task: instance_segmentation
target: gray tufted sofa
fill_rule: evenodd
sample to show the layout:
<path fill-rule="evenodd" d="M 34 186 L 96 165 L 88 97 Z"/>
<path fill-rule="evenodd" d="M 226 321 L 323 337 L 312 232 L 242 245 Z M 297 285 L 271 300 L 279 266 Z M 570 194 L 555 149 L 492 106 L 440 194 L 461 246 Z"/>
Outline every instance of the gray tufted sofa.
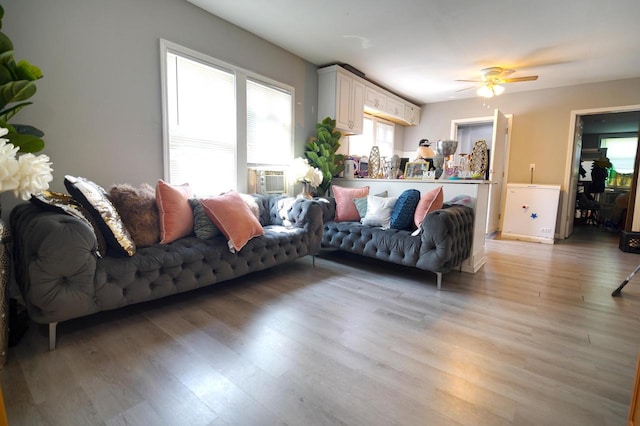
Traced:
<path fill-rule="evenodd" d="M 437 277 L 437 289 L 441 288 L 443 274 L 462 264 L 470 255 L 472 246 L 474 215 L 472 208 L 461 205 L 452 205 L 429 213 L 422 222 L 420 235 L 412 236 L 410 231 L 391 229 L 383 229 L 379 227 L 365 226 L 358 222 L 335 222 L 335 198 L 320 199 L 323 210 L 324 229 L 322 239 L 322 248 L 336 249 L 402 265 L 415 267 L 436 273 Z"/>
<path fill-rule="evenodd" d="M 284 213 L 279 202 L 283 196 L 256 196 L 260 210 L 260 220 L 266 234 L 252 239 L 236 254 L 231 253 L 223 236 L 202 240 L 193 236 L 182 238 L 169 244 L 158 244 L 138 249 L 133 257 L 98 257 L 96 237 L 91 229 L 77 218 L 65 214 L 42 210 L 37 206 L 27 203 L 16 206 L 11 212 L 10 223 L 13 240 L 13 261 L 16 282 L 24 299 L 30 318 L 37 323 L 49 324 L 49 349 L 54 350 L 56 341 L 56 326 L 58 322 L 141 302 L 152 300 L 214 284 L 310 255 L 315 255 L 320 249 L 322 234 L 322 211 L 317 202 L 308 200 L 290 201 Z"/>

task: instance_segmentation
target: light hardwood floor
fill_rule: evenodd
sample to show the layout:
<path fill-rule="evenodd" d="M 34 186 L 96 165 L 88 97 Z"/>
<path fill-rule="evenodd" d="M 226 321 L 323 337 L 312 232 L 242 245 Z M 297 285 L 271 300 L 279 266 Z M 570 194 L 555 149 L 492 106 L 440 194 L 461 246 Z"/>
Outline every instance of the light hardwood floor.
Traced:
<path fill-rule="evenodd" d="M 10 425 L 273 425 L 620 425 L 625 424 L 640 343 L 640 278 L 632 280 L 618 299 L 609 295 L 640 262 L 640 255 L 618 250 L 618 236 L 601 230 L 580 228 L 571 239 L 551 245 L 496 239 L 487 241 L 488 263 L 475 275 L 455 272 L 444 275 L 443 291 L 436 291 L 435 274 L 337 254 L 324 254 L 313 268 L 310 257 L 226 284 L 58 325 L 58 350 L 48 353 L 45 329 L 32 324 L 23 340 L 10 350 L 7 364 L 0 374 Z"/>

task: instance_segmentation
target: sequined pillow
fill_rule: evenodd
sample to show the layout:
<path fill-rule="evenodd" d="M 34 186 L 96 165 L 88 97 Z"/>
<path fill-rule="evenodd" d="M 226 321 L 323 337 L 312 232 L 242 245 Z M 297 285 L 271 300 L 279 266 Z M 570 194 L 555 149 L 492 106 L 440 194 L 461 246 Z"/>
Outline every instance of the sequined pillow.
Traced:
<path fill-rule="evenodd" d="M 109 199 L 105 190 L 97 184 L 85 178 L 66 175 L 64 182 L 65 186 L 74 199 L 90 212 L 105 237 L 109 250 L 119 255 L 134 256 L 136 249 L 135 244 L 116 209 Z"/>
<path fill-rule="evenodd" d="M 75 200 L 71 195 L 46 190 L 31 197 L 30 202 L 46 210 L 52 211 L 69 215 L 79 219 L 89 227 L 95 235 L 97 243 L 97 254 L 100 258 L 105 255 L 107 250 L 107 245 L 104 237 L 92 215 Z"/>

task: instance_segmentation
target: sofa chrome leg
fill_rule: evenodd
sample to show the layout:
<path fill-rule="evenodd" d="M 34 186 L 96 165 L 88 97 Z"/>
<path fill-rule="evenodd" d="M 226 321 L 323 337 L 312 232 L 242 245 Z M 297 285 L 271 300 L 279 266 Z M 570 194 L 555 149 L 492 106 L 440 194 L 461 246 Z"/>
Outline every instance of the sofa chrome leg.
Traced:
<path fill-rule="evenodd" d="M 439 290 L 441 289 L 442 279 L 442 273 L 440 272 L 436 272 L 437 278 L 437 289 Z"/>
<path fill-rule="evenodd" d="M 315 269 L 315 264 L 316 254 L 312 254 L 312 265 Z"/>
<path fill-rule="evenodd" d="M 57 322 L 53 322 L 55 323 L 49 323 L 49 351 L 51 351 L 55 350 L 56 346 L 56 338 Z"/>

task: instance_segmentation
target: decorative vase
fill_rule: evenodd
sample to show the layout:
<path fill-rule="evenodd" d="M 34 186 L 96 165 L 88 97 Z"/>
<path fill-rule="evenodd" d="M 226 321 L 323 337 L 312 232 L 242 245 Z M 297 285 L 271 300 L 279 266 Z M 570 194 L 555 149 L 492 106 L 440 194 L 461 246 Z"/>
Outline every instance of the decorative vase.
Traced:
<path fill-rule="evenodd" d="M 301 182 L 302 186 L 302 190 L 297 196 L 297 198 L 306 199 L 311 199 L 314 197 L 313 196 L 310 192 L 310 184 L 307 182 Z"/>
<path fill-rule="evenodd" d="M 380 167 L 381 166 L 380 159 L 380 154 L 378 146 L 373 146 L 370 153 L 369 157 L 368 170 L 368 177 L 374 179 L 379 178 L 379 174 L 381 170 Z"/>

